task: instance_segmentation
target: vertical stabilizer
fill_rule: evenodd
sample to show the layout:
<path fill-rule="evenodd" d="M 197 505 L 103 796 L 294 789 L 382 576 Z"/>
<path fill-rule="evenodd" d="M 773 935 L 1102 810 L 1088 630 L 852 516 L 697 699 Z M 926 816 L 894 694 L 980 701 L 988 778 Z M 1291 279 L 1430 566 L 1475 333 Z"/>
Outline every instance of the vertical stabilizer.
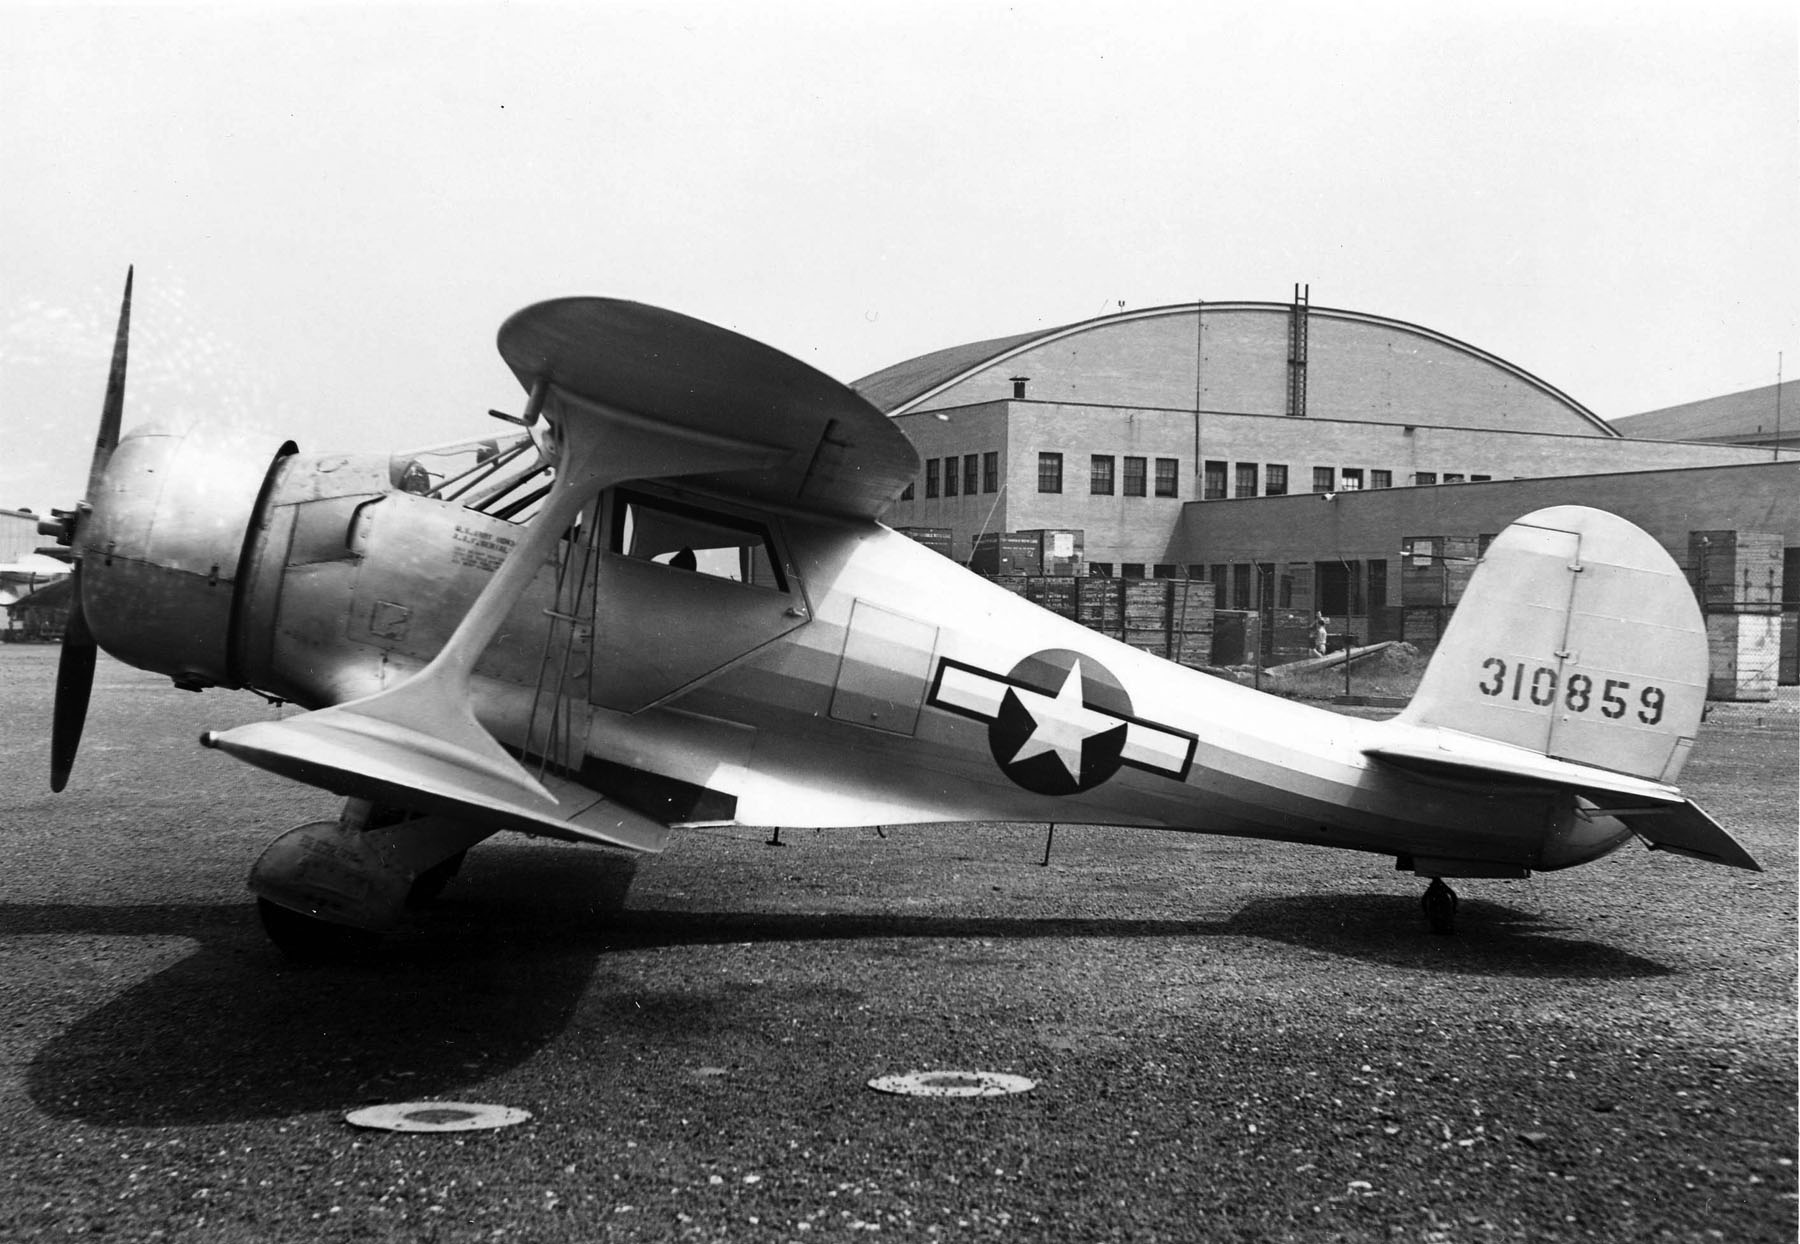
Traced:
<path fill-rule="evenodd" d="M 1553 758 L 1669 783 L 1674 783 L 1694 739 L 1704 706 L 1709 658 L 1705 630 L 1692 590 L 1670 555 L 1648 534 L 1617 516 L 1587 507 L 1559 506 L 1528 514 L 1504 530 L 1485 552 L 1402 721 L 1437 727 L 1525 748 Z"/>

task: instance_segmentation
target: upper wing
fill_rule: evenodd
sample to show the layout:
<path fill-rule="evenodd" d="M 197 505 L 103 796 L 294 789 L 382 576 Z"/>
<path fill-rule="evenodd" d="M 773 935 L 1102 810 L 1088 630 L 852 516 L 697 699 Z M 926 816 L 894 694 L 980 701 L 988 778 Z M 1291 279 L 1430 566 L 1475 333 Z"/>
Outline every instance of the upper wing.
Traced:
<path fill-rule="evenodd" d="M 781 451 L 778 460 L 722 471 L 698 470 L 684 477 L 706 488 L 754 500 L 862 517 L 878 517 L 917 472 L 920 459 L 909 441 L 888 418 L 850 388 L 786 354 L 734 332 L 670 311 L 633 302 L 593 297 L 573 297 L 539 303 L 517 312 L 502 325 L 497 342 L 504 360 L 527 389 L 547 381 L 546 408 L 574 419 L 628 416 L 682 428 L 692 434 L 746 438 Z"/>
<path fill-rule="evenodd" d="M 552 782 L 527 771 L 513 752 L 531 752 L 531 736 L 505 747 L 476 716 L 470 681 L 476 661 L 496 635 L 514 601 L 591 500 L 609 485 L 643 477 L 700 481 L 738 496 L 850 515 L 873 516 L 886 506 L 917 467 L 917 453 L 887 419 L 851 390 L 800 362 L 731 332 L 663 310 L 612 300 L 581 298 L 542 303 L 512 316 L 499 333 L 502 355 L 532 395 L 526 422 L 555 467 L 551 493 L 434 660 L 410 679 L 369 696 L 279 722 L 257 723 L 206 736 L 206 743 L 261 767 L 346 794 L 427 809 L 465 819 L 654 852 L 667 840 L 664 826 L 571 781 Z"/>

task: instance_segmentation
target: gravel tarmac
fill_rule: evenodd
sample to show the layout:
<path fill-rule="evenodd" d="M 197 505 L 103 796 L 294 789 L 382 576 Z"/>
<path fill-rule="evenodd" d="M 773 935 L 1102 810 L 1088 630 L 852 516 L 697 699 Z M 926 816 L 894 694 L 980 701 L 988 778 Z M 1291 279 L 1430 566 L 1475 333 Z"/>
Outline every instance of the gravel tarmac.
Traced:
<path fill-rule="evenodd" d="M 1416 880 L 1376 856 L 1133 830 L 1059 826 L 1047 868 L 1044 825 L 787 832 L 689 831 L 651 861 L 509 837 L 480 845 L 443 897 L 354 967 L 292 968 L 263 939 L 243 878 L 264 843 L 292 824 L 335 815 L 335 800 L 198 748 L 197 733 L 275 714 L 251 696 L 186 693 L 104 658 L 70 790 L 48 793 L 47 739 L 55 648 L 0 645 L 0 847 L 0 1239 L 543 1241 L 667 1240 L 1794 1241 L 1796 1237 L 1796 715 L 1789 706 L 1722 706 L 1707 723 L 1683 784 L 1761 860 L 1758 875 L 1628 848 L 1592 866 L 1517 883 L 1464 881 L 1457 934 L 1427 933 Z M 358 1131 L 343 1116 L 366 1104 L 425 1099 L 491 1102 L 530 1110 L 530 1121 L 504 1131 L 431 1136 Z M 986 1099 L 909 1099 L 869 1091 L 872 1076 L 935 1068 L 1010 1072 L 1036 1081 L 1030 1093 Z"/>

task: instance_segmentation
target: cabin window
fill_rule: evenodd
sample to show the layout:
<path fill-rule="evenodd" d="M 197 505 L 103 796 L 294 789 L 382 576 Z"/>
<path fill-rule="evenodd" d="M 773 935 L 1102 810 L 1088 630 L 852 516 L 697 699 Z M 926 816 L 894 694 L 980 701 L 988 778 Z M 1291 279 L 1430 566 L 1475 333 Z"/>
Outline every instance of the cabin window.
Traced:
<path fill-rule="evenodd" d="M 527 433 L 520 432 L 423 449 L 396 455 L 390 460 L 390 483 L 395 489 L 459 504 L 469 509 L 512 522 L 528 521 L 551 488 L 548 468 Z"/>
<path fill-rule="evenodd" d="M 657 562 L 677 570 L 783 591 L 787 586 L 768 531 L 759 523 L 696 506 L 621 490 L 616 494 L 611 550 L 626 557 Z"/>

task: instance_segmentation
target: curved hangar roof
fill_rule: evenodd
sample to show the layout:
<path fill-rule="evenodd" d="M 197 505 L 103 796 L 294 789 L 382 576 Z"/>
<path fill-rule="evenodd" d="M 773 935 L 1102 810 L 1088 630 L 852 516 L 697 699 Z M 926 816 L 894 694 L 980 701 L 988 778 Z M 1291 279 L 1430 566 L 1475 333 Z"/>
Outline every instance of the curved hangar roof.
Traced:
<path fill-rule="evenodd" d="M 875 372 L 851 386 L 879 408 L 894 416 L 1013 397 L 1013 377 L 1028 377 L 1027 396 L 1042 402 L 1270 415 L 1287 415 L 1290 329 L 1294 308 L 1284 303 L 1212 302 L 1145 309 L 936 351 Z M 1320 418 L 1617 438 L 1617 432 L 1580 403 L 1520 367 L 1433 330 L 1391 319 L 1339 309 L 1307 308 L 1307 414 Z"/>

